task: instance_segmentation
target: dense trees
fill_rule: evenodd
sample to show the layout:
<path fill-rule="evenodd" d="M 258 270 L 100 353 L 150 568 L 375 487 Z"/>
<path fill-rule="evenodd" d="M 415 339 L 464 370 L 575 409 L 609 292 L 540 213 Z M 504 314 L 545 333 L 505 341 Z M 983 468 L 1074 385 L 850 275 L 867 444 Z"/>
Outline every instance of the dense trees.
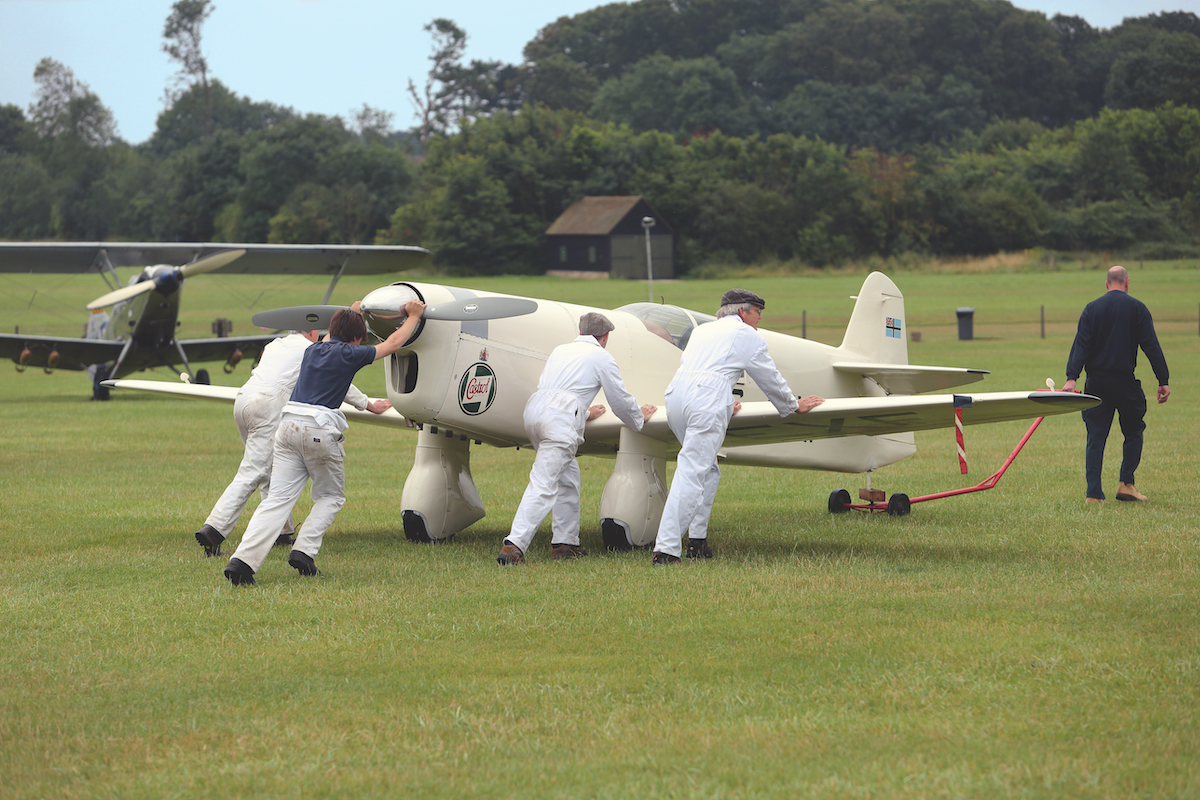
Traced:
<path fill-rule="evenodd" d="M 48 59 L 37 65 L 38 96 L 28 110 L 0 107 L 0 238 L 121 239 L 419 244 L 432 248 L 441 266 L 466 273 L 539 271 L 543 231 L 571 202 L 588 195 L 643 195 L 677 229 L 676 266 L 681 272 L 711 262 L 797 261 L 818 266 L 853 258 L 903 253 L 974 254 L 1031 247 L 1194 252 L 1200 241 L 1200 17 L 1182 12 L 1129 19 L 1113 30 L 1095 30 L 1079 17 L 1046 17 L 994 0 L 650 0 L 607 5 L 550 23 L 526 48 L 526 63 L 463 62 L 467 32 L 442 17 L 426 26 L 433 40 L 427 81 L 409 86 L 422 120 L 412 132 L 395 132 L 390 114 L 365 106 L 343 121 L 244 98 L 207 74 L 199 29 L 214 7 L 209 0 L 178 0 L 164 29 L 165 48 L 182 67 L 151 139 L 135 147 L 119 140 L 110 112 L 65 66 Z"/>

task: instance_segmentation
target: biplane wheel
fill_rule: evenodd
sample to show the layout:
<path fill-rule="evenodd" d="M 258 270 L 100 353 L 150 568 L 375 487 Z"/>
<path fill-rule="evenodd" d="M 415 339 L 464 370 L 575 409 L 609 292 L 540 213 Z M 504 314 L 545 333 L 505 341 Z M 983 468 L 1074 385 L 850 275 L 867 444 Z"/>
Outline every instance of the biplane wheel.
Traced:
<path fill-rule="evenodd" d="M 887 506 L 887 512 L 889 516 L 908 516 L 911 510 L 911 504 L 910 499 L 906 494 L 900 493 L 895 493 L 889 498 Z"/>
<path fill-rule="evenodd" d="M 849 493 L 846 489 L 836 489 L 829 495 L 828 506 L 829 513 L 834 514 L 846 513 L 850 510 L 849 505 L 851 501 L 851 497 Z"/>
<path fill-rule="evenodd" d="M 211 385 L 209 373 L 206 369 L 199 369 L 196 373 L 195 383 L 202 385 Z"/>

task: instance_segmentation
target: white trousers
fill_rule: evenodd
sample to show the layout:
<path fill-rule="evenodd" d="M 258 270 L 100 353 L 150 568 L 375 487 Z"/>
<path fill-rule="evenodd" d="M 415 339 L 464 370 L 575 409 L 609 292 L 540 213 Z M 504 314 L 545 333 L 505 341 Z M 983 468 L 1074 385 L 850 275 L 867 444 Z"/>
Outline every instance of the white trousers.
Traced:
<path fill-rule="evenodd" d="M 239 394 L 235 402 L 234 419 L 245 447 L 244 454 L 236 475 L 214 506 L 205 522 L 227 538 L 236 525 L 250 496 L 258 488 L 264 501 L 269 494 L 274 448 L 274 438 L 279 422 L 281 404 L 276 396 L 270 394 Z M 280 532 L 290 534 L 295 531 L 290 512 Z"/>
<path fill-rule="evenodd" d="M 580 499 L 581 481 L 575 444 L 546 440 L 535 445 L 537 449 L 528 484 L 516 513 L 507 539 L 519 548 L 523 553 L 527 551 L 538 528 L 548 514 L 552 513 L 552 543 L 580 544 Z"/>
<path fill-rule="evenodd" d="M 233 557 L 241 560 L 256 572 L 266 558 L 281 528 L 310 479 L 313 505 L 308 517 L 297 532 L 293 548 L 315 558 L 320 549 L 324 534 L 332 524 L 345 501 L 344 478 L 344 435 L 336 429 L 317 425 L 314 420 L 285 415 L 276 433 L 270 494 L 258 506 Z"/>
<path fill-rule="evenodd" d="M 681 445 L 676 467 L 654 545 L 654 551 L 676 556 L 682 556 L 682 539 L 685 532 L 693 539 L 706 539 L 712 508 L 720 481 L 720 472 L 717 462 L 717 454 L 723 443 L 731 412 L 725 407 L 714 408 L 711 399 L 705 398 L 693 403 L 683 393 L 669 392 L 666 398 L 668 423 Z"/>

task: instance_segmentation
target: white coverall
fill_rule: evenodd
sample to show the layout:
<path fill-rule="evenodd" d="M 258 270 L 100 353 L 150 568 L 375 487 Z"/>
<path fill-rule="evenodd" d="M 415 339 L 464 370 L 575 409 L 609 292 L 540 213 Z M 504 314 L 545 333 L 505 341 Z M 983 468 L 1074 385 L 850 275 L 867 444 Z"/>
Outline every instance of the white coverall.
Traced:
<path fill-rule="evenodd" d="M 312 343 L 302 335 L 293 333 L 268 344 L 251 376 L 239 391 L 234 406 L 234 419 L 245 446 L 245 452 L 235 477 L 217 501 L 205 522 L 227 538 L 237 523 L 250 496 L 258 488 L 263 501 L 269 496 L 276 431 L 279 427 L 283 408 L 290 396 L 296 383 L 304 353 Z M 352 385 L 347 394 L 347 402 L 361 410 L 366 408 L 367 396 Z M 290 535 L 295 532 L 290 512 L 279 532 Z"/>
<path fill-rule="evenodd" d="M 717 457 L 733 412 L 734 398 L 732 390 L 745 371 L 753 379 L 783 417 L 796 411 L 797 401 L 769 355 L 765 340 L 755 329 L 734 314 L 697 327 L 692 333 L 678 369 L 665 394 L 665 403 L 669 425 L 682 446 L 654 546 L 654 551 L 679 557 L 682 553 L 682 537 L 686 530 L 693 539 L 706 539 L 708 524 L 720 479 Z"/>
<path fill-rule="evenodd" d="M 525 553 L 541 523 L 552 510 L 552 544 L 580 544 L 580 471 L 575 457 L 578 446 L 585 440 L 583 434 L 592 401 L 603 387 L 609 406 L 618 418 L 636 432 L 643 428 L 644 418 L 635 399 L 626 389 L 614 358 L 590 335 L 580 335 L 573 342 L 554 348 L 543 370 L 537 391 L 531 396 L 524 409 L 524 426 L 536 453 L 527 486 L 506 539 Z"/>

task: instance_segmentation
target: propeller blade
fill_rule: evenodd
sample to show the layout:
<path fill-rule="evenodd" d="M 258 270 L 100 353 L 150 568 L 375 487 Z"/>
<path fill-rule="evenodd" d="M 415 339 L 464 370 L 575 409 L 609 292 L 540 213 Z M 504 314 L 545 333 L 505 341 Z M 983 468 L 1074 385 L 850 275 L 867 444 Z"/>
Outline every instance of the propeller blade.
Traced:
<path fill-rule="evenodd" d="M 313 305 L 307 306 L 288 307 L 260 312 L 253 315 L 252 323 L 259 327 L 286 330 L 322 330 L 327 329 L 334 313 L 347 307 L 334 305 Z"/>
<path fill-rule="evenodd" d="M 85 309 L 92 310 L 115 304 L 155 289 L 155 283 L 151 280 L 146 280 L 139 283 L 117 289 L 87 304 Z"/>
<path fill-rule="evenodd" d="M 205 257 L 181 267 L 181 277 L 185 279 L 197 275 L 217 270 L 246 254 L 246 249 L 234 249 Z"/>
<path fill-rule="evenodd" d="M 523 298 L 507 297 L 480 297 L 442 303 L 427 307 L 423 315 L 424 319 L 452 321 L 485 320 L 504 318 L 531 314 L 539 308 L 536 301 Z"/>

